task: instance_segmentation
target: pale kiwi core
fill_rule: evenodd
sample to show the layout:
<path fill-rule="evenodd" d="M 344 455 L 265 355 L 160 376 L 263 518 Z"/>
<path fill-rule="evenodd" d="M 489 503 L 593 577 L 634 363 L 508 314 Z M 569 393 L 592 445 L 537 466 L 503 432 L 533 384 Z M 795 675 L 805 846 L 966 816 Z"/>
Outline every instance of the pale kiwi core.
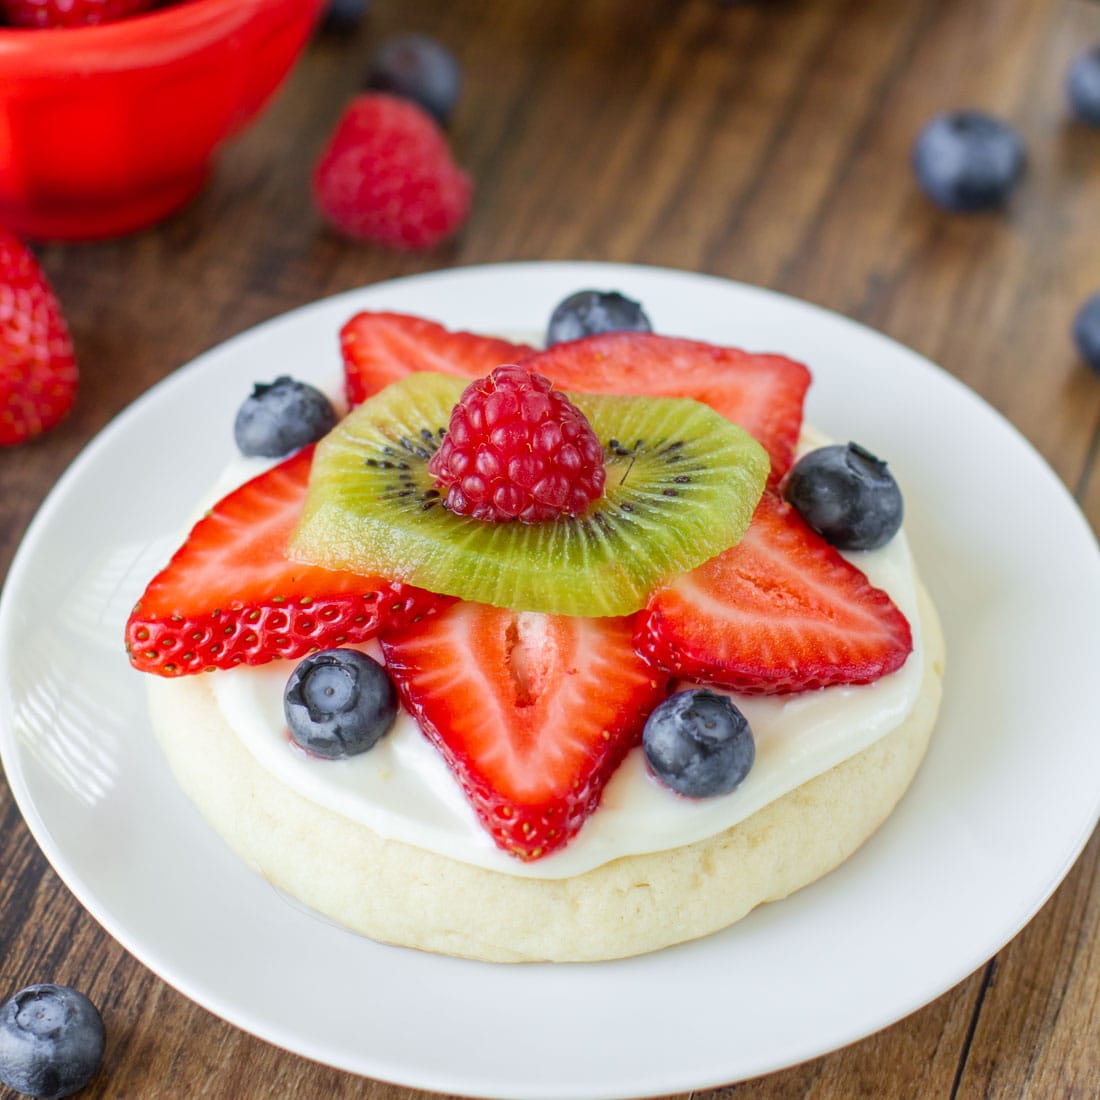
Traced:
<path fill-rule="evenodd" d="M 741 540 L 759 500 L 770 468 L 767 452 L 747 433 L 703 404 L 687 399 L 568 394 L 588 419 L 604 448 L 607 482 L 604 494 L 584 515 L 535 524 L 483 522 L 449 513 L 427 468 L 468 380 L 420 371 L 385 388 L 356 408 L 317 446 L 302 517 L 288 549 L 292 557 L 318 566 L 385 576 L 439 593 L 516 610 L 579 616 L 619 616 L 639 611 L 654 587 L 697 566 Z"/>

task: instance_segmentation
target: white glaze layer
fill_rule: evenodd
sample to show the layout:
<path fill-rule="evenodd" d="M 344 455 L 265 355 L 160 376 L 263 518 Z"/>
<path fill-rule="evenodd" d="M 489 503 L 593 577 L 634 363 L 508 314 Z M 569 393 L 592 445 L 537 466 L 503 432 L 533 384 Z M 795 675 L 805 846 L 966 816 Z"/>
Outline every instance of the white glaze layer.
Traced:
<path fill-rule="evenodd" d="M 879 587 L 889 593 L 913 627 L 914 651 L 901 670 L 871 685 L 834 687 L 796 695 L 761 697 L 729 693 L 749 721 L 756 741 L 756 763 L 738 790 L 714 800 L 687 800 L 664 789 L 648 772 L 640 749 L 633 750 L 605 788 L 600 808 L 565 848 L 531 864 L 520 861 L 498 849 L 480 824 L 438 753 L 404 710 L 387 736 L 371 752 L 339 762 L 314 759 L 289 742 L 282 713 L 282 692 L 292 666 L 288 661 L 212 674 L 217 701 L 227 722 L 261 765 L 300 794 L 386 836 L 474 865 L 515 875 L 548 878 L 572 876 L 625 855 L 677 847 L 719 833 L 803 783 L 862 751 L 897 726 L 912 709 L 921 684 L 922 648 L 913 565 L 905 535 L 901 532 L 883 549 L 846 555 Z M 211 495 L 215 498 L 263 467 L 241 462 L 228 471 Z M 800 451 L 821 444 L 821 438 L 805 432 Z M 380 659 L 376 645 L 362 647 Z"/>

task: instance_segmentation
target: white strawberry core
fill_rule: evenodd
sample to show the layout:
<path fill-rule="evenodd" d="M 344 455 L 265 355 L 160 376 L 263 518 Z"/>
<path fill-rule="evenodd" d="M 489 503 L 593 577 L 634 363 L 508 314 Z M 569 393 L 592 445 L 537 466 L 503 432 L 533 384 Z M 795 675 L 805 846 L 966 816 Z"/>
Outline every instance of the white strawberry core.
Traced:
<path fill-rule="evenodd" d="M 508 667 L 515 686 L 515 706 L 520 707 L 532 706 L 540 694 L 540 686 L 547 681 L 550 669 L 548 658 L 550 652 L 549 639 L 545 616 L 532 613 L 517 613 L 506 631 L 509 644 Z"/>

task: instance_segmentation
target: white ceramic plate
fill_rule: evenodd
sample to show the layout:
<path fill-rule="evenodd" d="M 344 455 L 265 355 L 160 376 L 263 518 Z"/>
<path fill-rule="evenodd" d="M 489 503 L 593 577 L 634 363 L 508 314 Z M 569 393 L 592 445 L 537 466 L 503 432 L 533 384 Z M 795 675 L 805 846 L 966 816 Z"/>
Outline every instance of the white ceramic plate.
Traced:
<path fill-rule="evenodd" d="M 850 1043 L 924 1005 L 977 968 L 1028 921 L 1066 873 L 1097 822 L 1100 754 L 1093 683 L 1100 660 L 1100 618 L 1080 609 L 1100 607 L 1100 559 L 1089 528 L 1058 480 L 1015 430 L 963 386 L 919 356 L 843 318 L 769 292 L 685 273 L 607 265 L 531 264 L 457 270 L 380 285 L 318 303 L 246 333 L 175 373 L 112 423 L 65 474 L 33 523 L 12 568 L 0 608 L 0 752 L 13 792 L 39 844 L 76 897 L 130 952 L 186 995 L 249 1032 L 323 1063 L 409 1086 L 484 1097 L 596 1100 L 687 1091 L 759 1075 Z M 905 491 L 912 542 L 944 621 L 949 653 L 946 700 L 930 754 L 900 809 L 853 859 L 819 883 L 709 939 L 637 959 L 596 965 L 488 965 L 381 946 L 343 931 L 287 900 L 237 862 L 175 787 L 148 727 L 140 676 L 128 668 L 121 641 L 124 618 L 147 580 L 166 558 L 185 513 L 232 454 L 231 417 L 252 382 L 286 372 L 324 382 L 339 376 L 336 330 L 358 308 L 408 310 L 474 330 L 538 333 L 553 305 L 572 289 L 617 288 L 644 302 L 659 330 L 793 355 L 814 369 L 807 418 L 840 439 L 854 438 L 889 460 Z"/>

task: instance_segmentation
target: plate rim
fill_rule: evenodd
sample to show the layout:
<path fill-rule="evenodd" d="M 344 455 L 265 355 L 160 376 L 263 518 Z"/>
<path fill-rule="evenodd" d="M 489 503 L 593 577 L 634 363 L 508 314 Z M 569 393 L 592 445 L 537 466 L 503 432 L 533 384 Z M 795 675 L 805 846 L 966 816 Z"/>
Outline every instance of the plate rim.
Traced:
<path fill-rule="evenodd" d="M 43 501 L 22 536 L 0 594 L 0 699 L 4 714 L 10 713 L 11 693 L 8 674 L 8 617 L 25 572 L 32 568 L 33 550 L 72 487 L 129 425 L 176 388 L 188 386 L 213 358 L 236 354 L 254 340 L 286 326 L 298 325 L 304 316 L 323 307 L 369 308 L 373 300 L 415 283 L 423 286 L 472 276 L 498 278 L 522 272 L 584 275 L 593 286 L 597 280 L 622 278 L 625 273 L 645 272 L 658 279 L 703 280 L 751 297 L 755 294 L 859 329 L 932 371 L 1000 422 L 1048 476 L 1096 549 L 1096 537 L 1075 500 L 1032 443 L 1002 414 L 943 368 L 880 332 L 822 306 L 778 292 L 706 274 L 659 266 L 578 261 L 528 261 L 520 263 L 481 264 L 437 270 L 351 289 L 284 312 L 232 336 L 179 367 L 144 392 L 102 428 L 76 456 Z M 82 877 L 58 848 L 27 787 L 16 759 L 17 749 L 6 721 L 0 721 L 0 760 L 15 801 L 36 842 L 69 890 L 101 926 L 141 963 L 194 1002 L 260 1038 L 315 1061 L 407 1086 L 441 1092 L 456 1092 L 455 1081 L 426 1072 L 411 1078 L 398 1066 L 387 1067 L 381 1059 L 374 1070 L 349 1069 L 320 1050 L 308 1050 L 278 1032 L 259 1029 L 246 1013 L 233 1013 L 180 975 L 166 973 L 135 941 L 129 930 L 95 903 L 94 890 L 87 890 Z M 1071 852 L 1041 897 L 1036 897 L 1006 939 L 964 971 L 945 980 L 930 997 L 923 990 L 871 1029 L 844 1041 L 842 1046 L 885 1028 L 942 995 L 1004 947 L 1026 925 L 1051 896 L 1080 855 L 1100 819 L 1100 791 L 1093 812 L 1067 850 Z M 606 1100 L 653 1094 L 638 1092 L 636 1087 L 577 1092 L 549 1086 L 542 1088 L 524 1082 L 522 1095 L 535 1100 L 566 1095 Z M 650 1082 L 660 1092 L 729 1084 L 728 1078 L 705 1080 L 670 1071 L 665 1080 Z M 817 1048 L 810 1044 L 798 1058 L 747 1071 L 736 1080 L 771 1072 L 840 1048 L 828 1040 Z M 459 1095 L 506 1098 L 516 1095 L 516 1081 L 507 1081 L 500 1090 L 463 1091 L 469 1084 L 458 1086 Z"/>

